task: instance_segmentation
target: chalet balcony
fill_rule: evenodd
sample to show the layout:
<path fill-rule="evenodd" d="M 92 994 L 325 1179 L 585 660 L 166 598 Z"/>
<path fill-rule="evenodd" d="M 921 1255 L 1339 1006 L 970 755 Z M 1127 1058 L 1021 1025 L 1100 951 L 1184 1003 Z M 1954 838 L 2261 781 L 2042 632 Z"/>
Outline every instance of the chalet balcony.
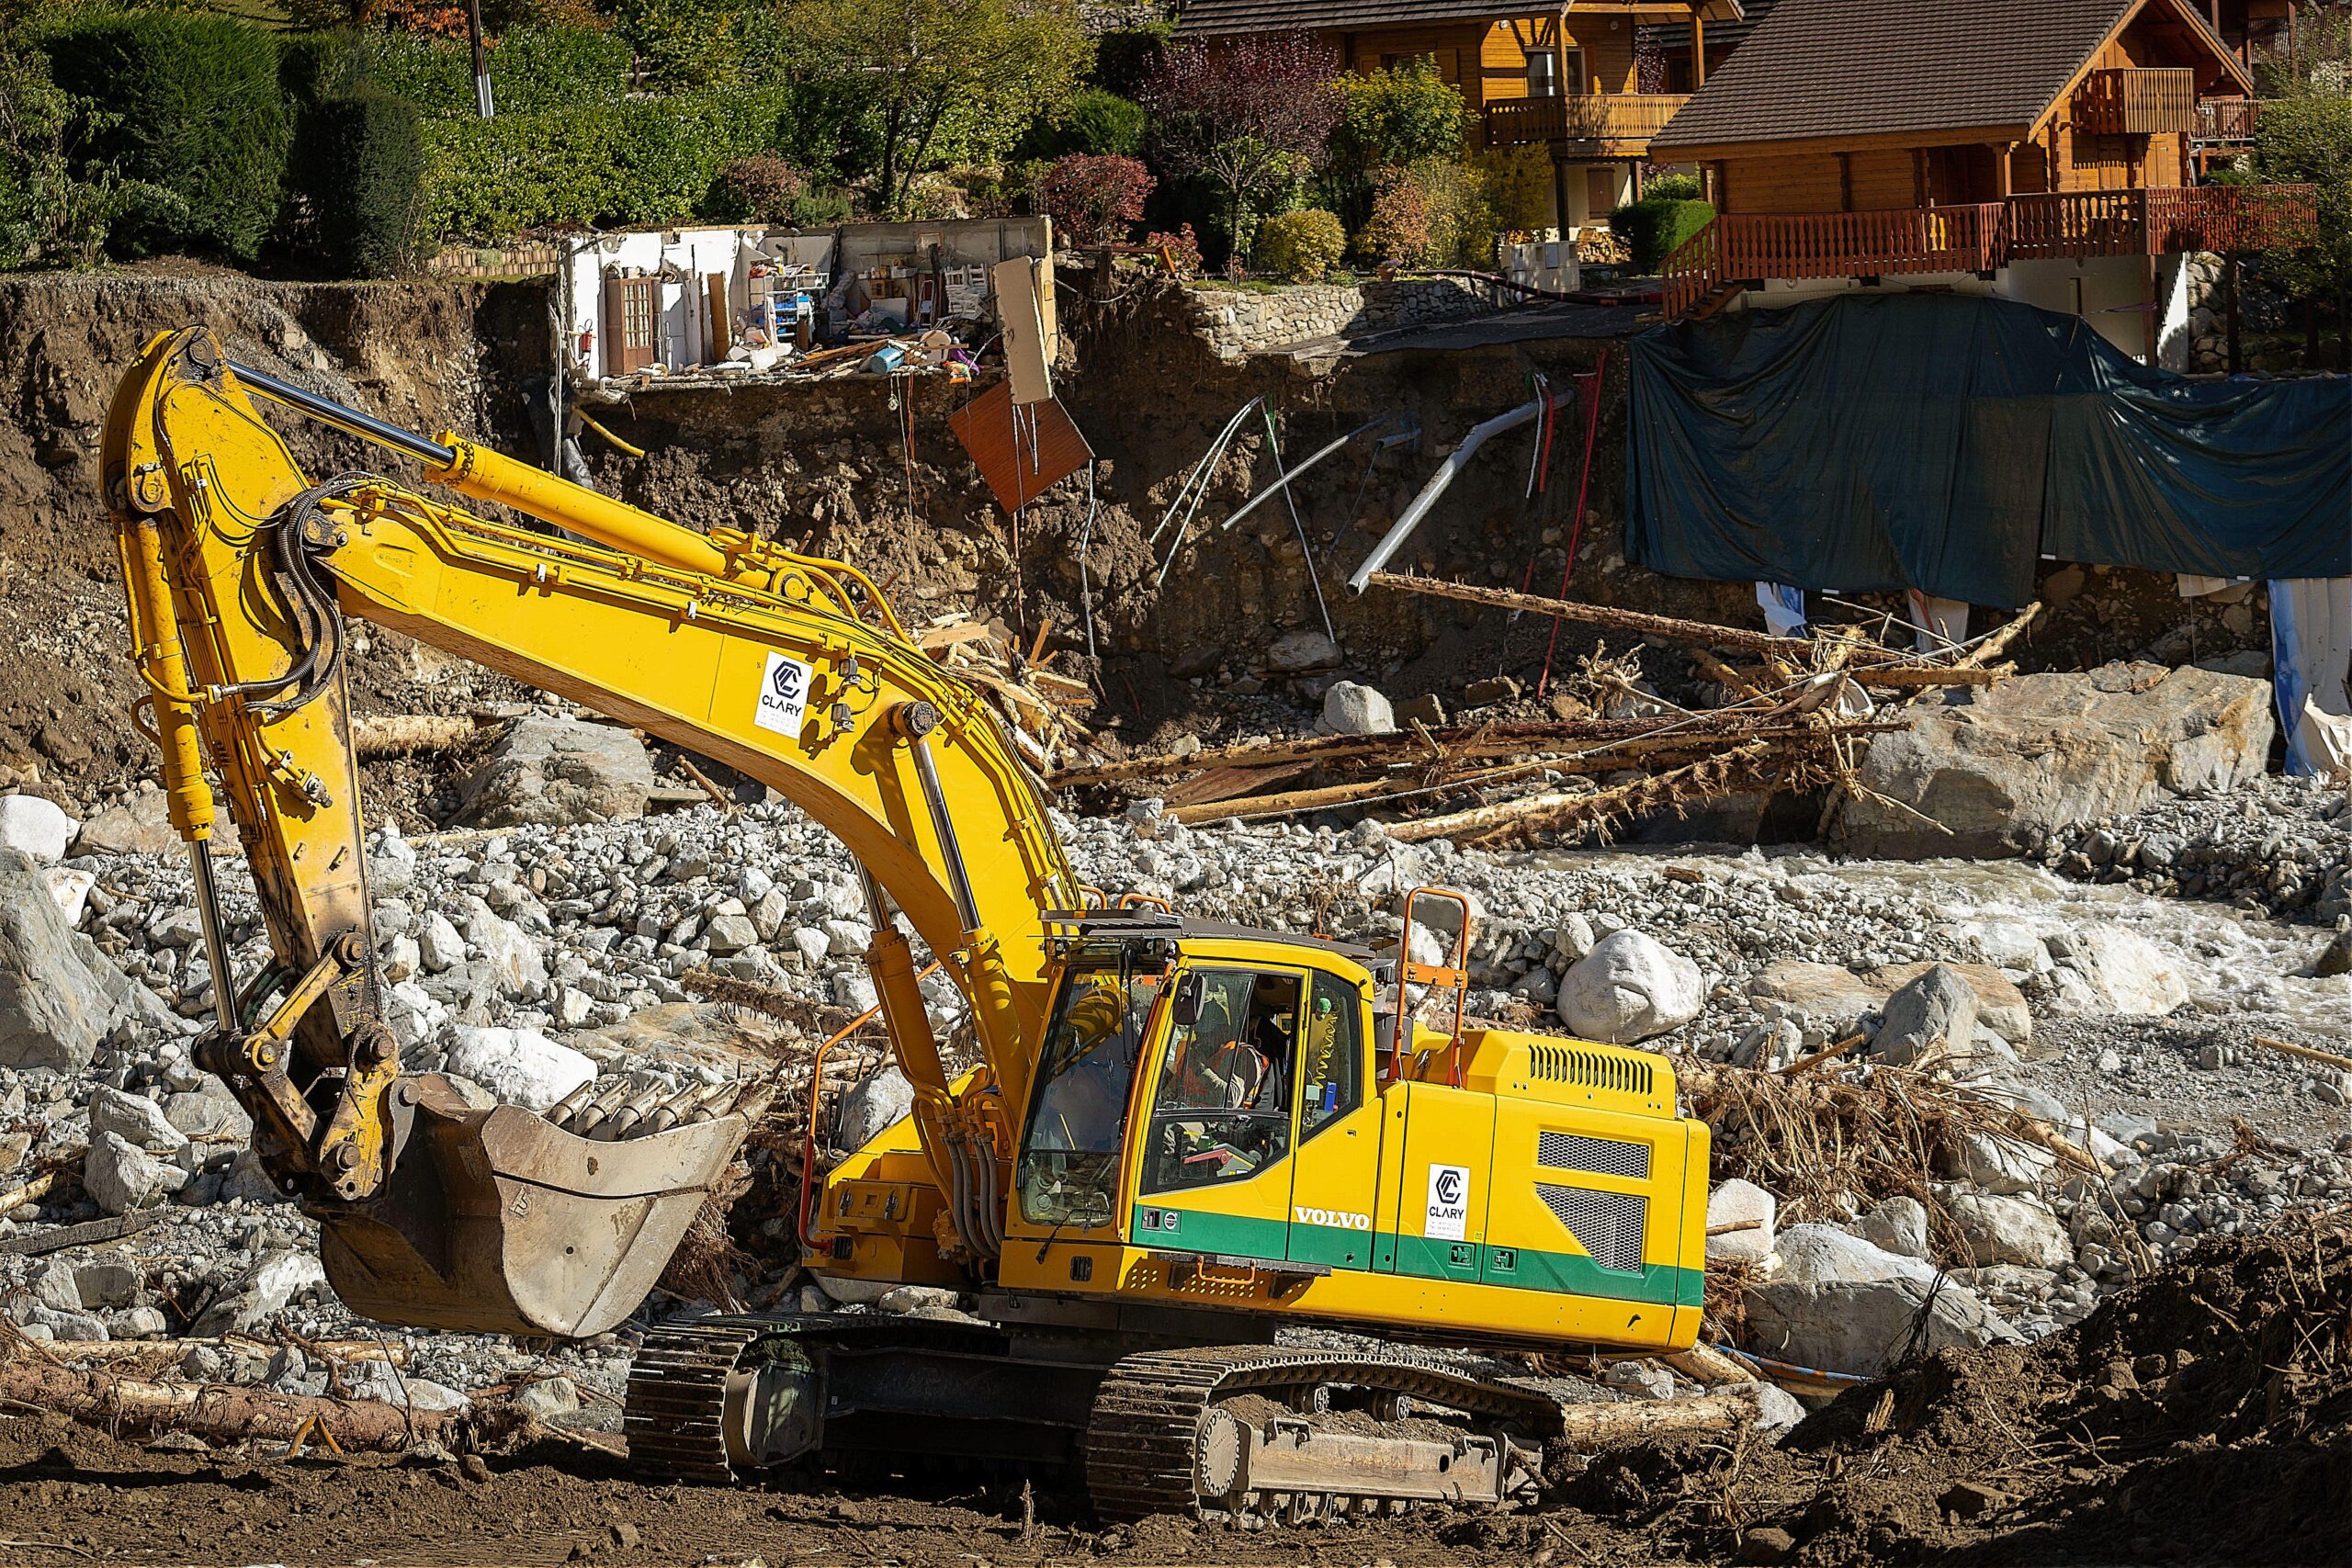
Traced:
<path fill-rule="evenodd" d="M 2012 262 L 2277 248 L 2316 231 L 2316 212 L 2310 186 L 2219 186 L 2028 195 L 1981 204 L 1840 213 L 1721 216 L 1670 256 L 1662 270 L 1666 318 L 1711 313 L 1745 286 L 1775 279 L 1797 281 L 1962 272 L 1990 274 Z"/>
<path fill-rule="evenodd" d="M 2073 111 L 2075 129 L 2095 135 L 2158 135 L 2192 132 L 2197 116 L 2196 73 L 2187 68 L 2118 68 L 2090 71 L 2077 91 Z"/>
<path fill-rule="evenodd" d="M 2218 98 L 2200 101 L 2197 106 L 2192 140 L 2200 144 L 2249 144 L 2254 141 L 2260 110 L 2259 100 L 2248 98 Z"/>
<path fill-rule="evenodd" d="M 1689 95 L 1587 94 L 1505 100 L 1487 105 L 1483 111 L 1486 145 L 1496 148 L 1543 144 L 1566 154 L 1604 157 L 1638 157 L 1646 152 L 1650 141 L 1689 100 Z"/>

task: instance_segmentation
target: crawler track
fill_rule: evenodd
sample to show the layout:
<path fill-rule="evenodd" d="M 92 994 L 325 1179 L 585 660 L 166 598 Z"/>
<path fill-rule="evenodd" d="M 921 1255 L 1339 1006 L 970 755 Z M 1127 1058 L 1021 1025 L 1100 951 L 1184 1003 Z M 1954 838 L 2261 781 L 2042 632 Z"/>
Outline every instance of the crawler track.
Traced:
<path fill-rule="evenodd" d="M 1533 1434 L 1557 1424 L 1557 1407 L 1539 1393 L 1432 1366 L 1405 1355 L 1363 1355 L 1253 1346 L 1156 1351 L 1131 1356 L 1114 1364 L 1098 1393 L 1085 1443 L 1087 1488 L 1098 1512 L 1108 1520 L 1130 1520 L 1161 1513 L 1189 1514 L 1223 1509 L 1218 1488 L 1204 1482 L 1200 1445 L 1204 1416 L 1218 1400 L 1242 1392 L 1281 1394 L 1322 1384 L 1344 1384 L 1389 1395 L 1400 1394 L 1470 1415 L 1515 1424 Z M 1332 1513 L 1368 1512 L 1391 1506 L 1388 1499 L 1334 1495 L 1322 1503 Z"/>

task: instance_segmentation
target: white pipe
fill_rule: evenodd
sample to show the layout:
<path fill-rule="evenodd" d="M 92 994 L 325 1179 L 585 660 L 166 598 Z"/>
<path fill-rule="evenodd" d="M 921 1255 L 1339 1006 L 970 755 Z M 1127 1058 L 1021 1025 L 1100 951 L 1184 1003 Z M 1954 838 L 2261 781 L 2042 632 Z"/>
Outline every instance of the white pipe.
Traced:
<path fill-rule="evenodd" d="M 1539 398 L 1472 428 L 1457 449 L 1448 457 L 1347 583 L 1351 594 L 1363 593 L 1372 575 L 1381 570 L 1418 527 L 1423 518 L 1481 446 L 1491 437 L 1530 422 L 1541 412 L 1544 400 Z"/>

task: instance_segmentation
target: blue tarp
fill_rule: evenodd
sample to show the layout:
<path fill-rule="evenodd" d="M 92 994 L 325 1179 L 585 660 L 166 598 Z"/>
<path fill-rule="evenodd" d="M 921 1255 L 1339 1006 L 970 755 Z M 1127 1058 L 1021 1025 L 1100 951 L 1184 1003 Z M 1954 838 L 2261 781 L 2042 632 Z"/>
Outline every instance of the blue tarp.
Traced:
<path fill-rule="evenodd" d="M 1937 597 L 2011 608 L 2030 601 L 2038 557 L 2226 578 L 2322 578 L 2352 575 L 2352 379 L 2194 381 L 2138 364 L 2107 343 L 2082 319 L 2006 300 L 1953 295 L 1861 295 L 1656 328 L 1633 341 L 1628 434 L 1627 558 L 1667 575 L 1849 591 L 1918 590 Z"/>

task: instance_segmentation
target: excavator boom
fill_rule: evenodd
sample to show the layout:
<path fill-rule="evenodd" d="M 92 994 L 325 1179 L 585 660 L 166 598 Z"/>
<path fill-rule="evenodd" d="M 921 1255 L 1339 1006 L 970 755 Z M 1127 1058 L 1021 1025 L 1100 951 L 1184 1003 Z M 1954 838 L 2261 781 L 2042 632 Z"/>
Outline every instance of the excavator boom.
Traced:
<path fill-rule="evenodd" d="M 478 1108 L 444 1077 L 406 1074 L 382 1010 L 345 660 L 345 616 L 392 627 L 729 764 L 774 787 L 844 840 L 866 870 L 877 936 L 870 960 L 899 1061 L 917 1091 L 916 1133 L 963 1243 L 981 1256 L 994 1251 L 1013 1134 L 1004 1106 L 1023 1104 L 1046 1002 L 1039 911 L 1079 900 L 1041 795 L 975 697 L 912 647 L 877 592 L 854 569 L 726 531 L 700 534 L 459 439 L 402 432 L 229 361 L 209 332 L 192 328 L 153 339 L 110 409 L 101 470 L 118 527 L 135 648 L 177 830 L 190 845 L 218 1010 L 197 1055 L 252 1111 L 266 1168 L 321 1221 L 331 1282 L 356 1310 L 390 1321 L 452 1329 L 588 1336 L 609 1328 L 640 1302 L 749 1128 L 744 1113 L 710 1114 L 640 1139 L 597 1142 L 515 1107 Z M 428 480 L 563 530 L 568 538 L 471 514 L 389 479 L 361 473 L 312 483 L 255 406 L 256 394 L 425 464 Z M 275 961 L 259 975 L 236 975 L 220 924 L 210 852 L 216 791 L 244 845 Z M 982 1072 L 950 1087 L 893 908 L 939 959 L 969 1002 Z M 1005 824 L 1001 834 L 957 836 L 956 809 Z"/>

